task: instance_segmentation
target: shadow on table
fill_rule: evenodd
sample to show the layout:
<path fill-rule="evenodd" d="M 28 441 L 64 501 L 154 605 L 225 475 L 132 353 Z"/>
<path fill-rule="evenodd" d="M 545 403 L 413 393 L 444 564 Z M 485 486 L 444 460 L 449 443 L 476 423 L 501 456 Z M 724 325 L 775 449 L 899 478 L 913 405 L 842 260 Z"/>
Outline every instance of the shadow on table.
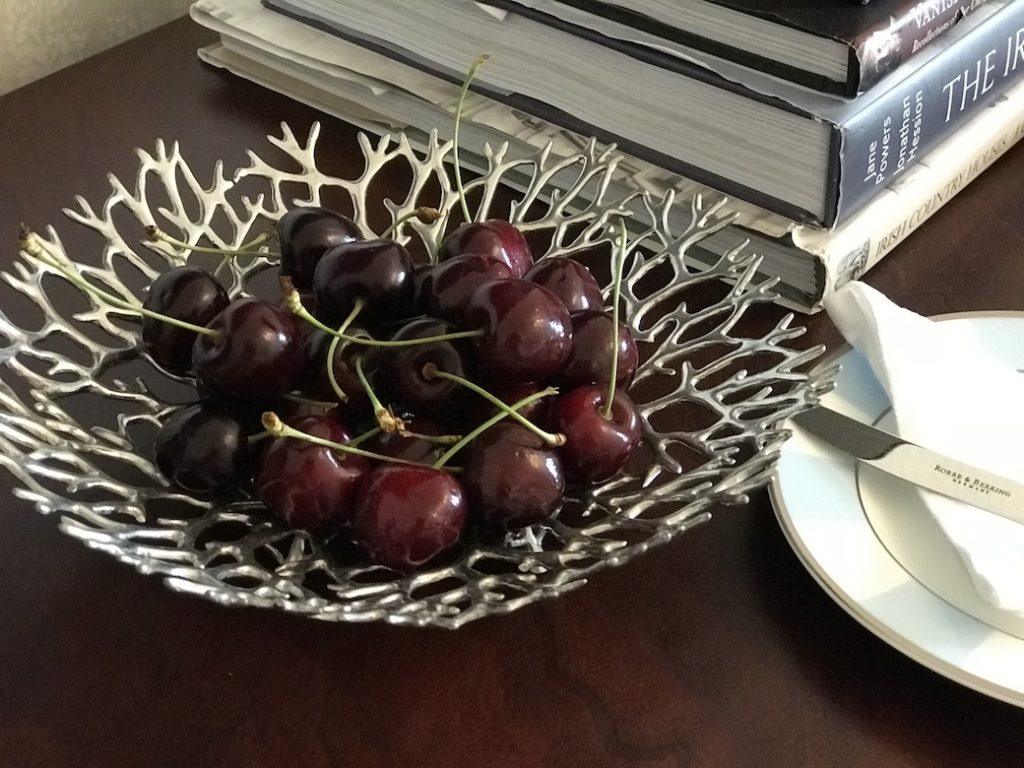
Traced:
<path fill-rule="evenodd" d="M 983 765 L 1021 764 L 1011 755 L 1024 727 L 1024 710 L 988 697 L 953 682 L 907 658 L 848 616 L 818 585 L 790 549 L 774 517 L 766 514 L 746 528 L 747 562 L 763 604 L 764 614 L 788 644 L 798 670 L 867 729 L 884 738 L 887 733 L 899 733 L 899 743 L 920 747 L 921 754 L 949 757 L 960 753 Z M 780 570 L 779 562 L 792 565 Z"/>

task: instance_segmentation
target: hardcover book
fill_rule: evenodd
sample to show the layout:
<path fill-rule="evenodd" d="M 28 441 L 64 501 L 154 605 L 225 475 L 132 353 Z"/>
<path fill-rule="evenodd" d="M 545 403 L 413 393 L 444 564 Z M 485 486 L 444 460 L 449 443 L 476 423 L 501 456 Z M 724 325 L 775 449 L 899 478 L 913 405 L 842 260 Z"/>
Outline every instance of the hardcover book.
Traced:
<path fill-rule="evenodd" d="M 860 98 L 849 103 L 725 64 L 720 72 L 651 50 L 638 56 L 634 46 L 597 42 L 517 14 L 498 19 L 469 0 L 264 0 L 265 5 L 379 54 L 454 83 L 461 83 L 467 65 L 482 51 L 491 57 L 472 85 L 476 91 L 581 135 L 594 136 L 643 160 L 789 218 L 831 227 L 841 224 L 1024 73 L 1024 2 L 989 2 L 968 16 L 957 28 Z"/>
<path fill-rule="evenodd" d="M 869 5 L 852 0 L 825 2 L 818 0 L 482 0 L 510 10 L 518 6 L 608 33 L 607 22 L 646 32 L 664 42 L 706 52 L 815 89 L 851 97 L 865 91 L 951 28 L 986 0 L 876 0 Z"/>
<path fill-rule="evenodd" d="M 817 308 L 823 296 L 872 267 L 1013 145 L 1024 137 L 1024 80 L 999 97 L 891 185 L 838 230 L 826 231 L 794 222 L 731 199 L 728 209 L 737 219 L 690 254 L 703 264 L 718 261 L 745 241 L 763 258 L 763 273 L 781 278 L 779 289 L 785 303 L 805 311 Z M 442 80 L 242 0 L 200 0 L 192 6 L 192 18 L 220 34 L 221 44 L 199 51 L 202 59 L 377 133 L 403 130 L 413 143 L 425 143 L 432 129 L 450 139 L 458 88 Z M 470 94 L 462 126 L 463 162 L 479 171 L 487 164 L 476 152 L 488 141 L 493 148 L 507 141 L 511 156 L 524 156 L 552 141 L 556 157 L 574 154 L 587 139 L 488 99 Z M 606 194 L 619 198 L 633 189 L 645 189 L 659 196 L 672 189 L 682 200 L 694 194 L 714 195 L 699 185 L 627 155 Z"/>

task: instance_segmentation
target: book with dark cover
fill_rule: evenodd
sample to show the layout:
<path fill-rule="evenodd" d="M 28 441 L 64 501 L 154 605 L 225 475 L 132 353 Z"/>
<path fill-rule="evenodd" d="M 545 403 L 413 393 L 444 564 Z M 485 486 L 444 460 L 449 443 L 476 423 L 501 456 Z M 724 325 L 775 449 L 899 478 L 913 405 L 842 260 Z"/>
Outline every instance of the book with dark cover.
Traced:
<path fill-rule="evenodd" d="M 949 30 L 969 12 L 986 0 L 874 0 L 870 3 L 852 0 L 701 0 L 756 18 L 803 32 L 810 36 L 837 41 L 847 48 L 848 62 L 844 81 L 773 59 L 736 45 L 672 24 L 624 4 L 602 0 L 557 0 L 563 4 L 643 31 L 665 40 L 706 52 L 821 91 L 852 97 L 867 90 L 928 44 Z M 516 4 L 514 0 L 482 0 L 507 9 Z"/>
<path fill-rule="evenodd" d="M 830 228 L 841 224 L 930 149 L 938 145 L 1024 74 L 1024 1 L 1008 3 L 971 21 L 959 38 L 883 92 L 876 90 L 850 103 L 818 96 L 803 106 L 770 97 L 670 55 L 619 41 L 602 41 L 622 55 L 607 63 L 609 79 L 627 66 L 630 78 L 642 83 L 644 67 L 664 69 L 697 82 L 712 95 L 719 89 L 733 99 L 737 96 L 824 127 L 825 145 L 805 150 L 786 146 L 787 153 L 810 151 L 828 153 L 820 198 L 813 208 L 796 206 L 761 188 L 701 167 L 699 154 L 688 161 L 651 145 L 662 136 L 646 136 L 645 122 L 629 119 L 631 131 L 610 130 L 603 122 L 618 103 L 606 90 L 592 93 L 593 116 L 585 120 L 558 103 L 563 91 L 555 80 L 534 82 L 530 89 L 490 87 L 484 78 L 504 66 L 510 78 L 518 71 L 514 58 L 493 58 L 471 87 L 478 92 L 579 134 L 618 144 L 626 153 L 784 216 Z M 266 6 L 452 83 L 460 83 L 465 75 L 450 65 L 440 64 L 432 57 L 452 52 L 435 49 L 441 38 L 410 33 L 404 45 L 376 35 L 376 23 L 366 19 L 368 0 L 336 0 L 329 15 L 308 10 L 301 0 L 262 0 Z M 533 35 L 518 27 L 522 40 L 504 40 L 521 57 L 537 56 L 525 43 Z M 567 45 L 579 35 L 559 35 L 551 57 L 568 56 Z M 746 127 L 748 141 L 764 140 L 756 123 Z M 348 6 L 363 10 L 363 28 L 357 28 Z M 490 21 L 486 34 L 496 35 L 506 31 L 498 21 Z M 452 22 L 441 12 L 433 15 L 439 27 Z M 784 147 L 764 146 L 764 152 L 776 152 Z M 438 2 L 438 11 L 456 4 Z M 796 163 L 800 154 L 787 154 Z M 656 104 L 659 94 L 650 94 Z"/>

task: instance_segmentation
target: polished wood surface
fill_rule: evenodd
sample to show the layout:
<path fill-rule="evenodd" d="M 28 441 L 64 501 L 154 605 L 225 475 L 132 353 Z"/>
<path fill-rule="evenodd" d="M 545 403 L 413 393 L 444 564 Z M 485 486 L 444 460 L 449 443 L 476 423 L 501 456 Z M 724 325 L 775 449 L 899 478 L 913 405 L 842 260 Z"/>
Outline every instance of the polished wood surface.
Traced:
<path fill-rule="evenodd" d="M 862 628 L 820 590 L 787 546 L 764 494 L 625 567 L 603 573 L 572 595 L 450 632 L 363 625 L 329 625 L 267 611 L 232 610 L 180 595 L 59 533 L 55 524 L 12 496 L 10 479 L 0 481 L 0 760 L 1 768 L 147 766 L 321 766 L 626 767 L 1020 766 L 1024 761 L 1024 712 L 969 691 L 913 663 Z M 59 212 L 78 192 L 95 203 L 107 195 L 106 171 L 134 177 L 136 146 L 152 147 L 156 138 L 178 139 L 196 168 L 210 168 L 217 157 L 234 168 L 285 119 L 300 132 L 316 119 L 325 121 L 325 146 L 337 168 L 354 172 L 353 129 L 292 101 L 198 63 L 194 50 L 213 38 L 184 19 L 0 99 L 0 234 L 0 267 L 14 258 L 16 222 L 53 223 L 68 237 L 78 236 Z M 1024 146 L 1019 146 L 959 196 L 870 275 L 868 281 L 914 310 L 931 314 L 960 310 L 1024 308 Z M 834 345 L 838 337 L 824 317 L 809 321 L 811 339 Z"/>

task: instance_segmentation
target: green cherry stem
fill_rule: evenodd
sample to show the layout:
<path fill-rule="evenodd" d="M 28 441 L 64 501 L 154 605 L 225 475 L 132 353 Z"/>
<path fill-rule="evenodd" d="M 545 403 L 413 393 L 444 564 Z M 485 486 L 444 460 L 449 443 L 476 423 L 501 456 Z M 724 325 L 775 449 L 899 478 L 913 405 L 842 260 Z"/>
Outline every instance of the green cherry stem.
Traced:
<path fill-rule="evenodd" d="M 382 431 L 379 427 L 374 427 L 346 442 L 346 446 L 355 447 L 363 443 L 377 435 Z"/>
<path fill-rule="evenodd" d="M 320 401 L 292 393 L 286 393 L 281 396 L 282 399 L 302 405 L 306 405 L 317 408 L 324 409 L 330 409 L 338 405 L 334 402 Z"/>
<path fill-rule="evenodd" d="M 461 174 L 461 165 L 459 153 L 460 149 L 460 128 L 465 101 L 470 85 L 478 70 L 488 59 L 488 55 L 480 55 L 472 63 L 462 84 L 457 104 L 453 132 L 453 155 L 456 184 L 465 221 L 470 222 L 471 218 Z"/>
<path fill-rule="evenodd" d="M 371 438 L 380 433 L 380 427 L 375 427 L 348 441 L 344 444 L 350 447 L 356 447 Z M 247 441 L 250 445 L 275 436 L 275 434 L 269 430 L 264 431 L 248 436 Z"/>
<path fill-rule="evenodd" d="M 270 239 L 272 235 L 268 232 L 263 232 L 251 241 L 242 244 L 239 250 L 246 252 L 255 247 Z M 213 271 L 213 277 L 218 277 L 223 269 L 231 262 L 232 254 L 225 254 Z M 253 252 L 253 255 L 258 255 L 258 252 Z"/>
<path fill-rule="evenodd" d="M 341 387 L 337 380 L 334 369 L 334 362 L 341 338 L 345 332 L 365 306 L 365 300 L 357 299 L 351 311 L 339 327 L 329 346 L 327 357 L 327 373 L 330 384 L 335 394 L 341 403 L 347 401 L 348 397 Z"/>
<path fill-rule="evenodd" d="M 437 459 L 433 465 L 435 469 L 442 469 L 448 461 L 480 435 L 493 426 L 509 417 L 510 413 L 502 411 L 482 423 L 466 435 Z M 557 394 L 558 390 L 554 386 L 540 391 L 518 401 L 510 406 L 506 406 L 511 412 L 515 412 L 535 401 Z"/>
<path fill-rule="evenodd" d="M 421 374 L 428 380 L 436 377 L 457 383 L 482 397 L 508 416 L 514 419 L 534 433 L 548 444 L 554 446 L 564 445 L 566 439 L 564 435 L 548 433 L 534 424 L 503 401 L 473 382 L 460 376 L 438 369 L 434 363 L 426 363 Z"/>
<path fill-rule="evenodd" d="M 217 338 L 220 334 L 215 330 L 183 321 L 173 317 L 149 310 L 139 303 L 123 299 L 95 286 L 79 273 L 70 262 L 51 252 L 34 232 L 25 228 L 21 233 L 19 240 L 20 246 L 25 254 L 30 258 L 53 268 L 81 290 L 96 297 L 100 302 L 129 313 L 151 318 L 183 329 Z"/>
<path fill-rule="evenodd" d="M 405 429 L 405 422 L 396 416 L 390 408 L 384 406 L 375 393 L 364 371 L 362 363 L 362 357 L 355 357 L 355 369 L 360 382 L 369 399 L 379 426 L 387 434 Z"/>
<path fill-rule="evenodd" d="M 240 247 L 241 250 L 250 250 L 266 242 L 272 238 L 272 233 L 269 231 L 264 231 L 250 241 L 243 243 Z"/>
<path fill-rule="evenodd" d="M 421 463 L 409 461 L 364 450 L 352 445 L 352 441 L 345 443 L 336 443 L 301 431 L 287 425 L 273 412 L 265 412 L 262 417 L 262 424 L 269 434 L 276 438 L 289 438 L 300 439 L 310 443 L 323 446 L 339 452 L 357 455 L 379 461 L 420 466 L 425 466 Z M 365 434 L 360 436 L 357 440 L 367 438 Z"/>
<path fill-rule="evenodd" d="M 617 262 L 613 286 L 612 307 L 612 357 L 609 386 L 602 414 L 607 421 L 612 418 L 613 403 L 616 392 L 619 350 L 619 335 L 620 297 L 627 246 L 627 230 L 624 222 L 620 222 L 620 233 L 617 254 Z"/>
<path fill-rule="evenodd" d="M 321 330 L 343 341 L 366 346 L 392 348 L 416 346 L 444 341 L 471 338 L 479 338 L 485 334 L 483 329 L 457 332 L 430 337 L 396 340 L 379 340 L 368 337 L 358 336 L 353 336 L 338 332 L 326 325 L 310 313 L 303 305 L 299 293 L 294 289 L 289 278 L 283 276 L 280 281 L 286 306 L 292 313 Z"/>
<path fill-rule="evenodd" d="M 403 437 L 417 439 L 440 445 L 453 445 L 462 439 L 463 435 L 429 435 L 403 429 L 398 432 Z"/>
<path fill-rule="evenodd" d="M 164 242 L 178 248 L 188 251 L 226 256 L 259 255 L 274 257 L 279 257 L 280 254 L 272 252 L 264 252 L 249 250 L 254 244 L 258 245 L 270 238 L 269 233 L 264 233 L 238 249 L 226 249 L 194 245 L 172 237 L 153 224 L 146 227 L 146 236 L 150 242 Z"/>
<path fill-rule="evenodd" d="M 385 239 L 394 235 L 401 226 L 410 220 L 415 219 L 425 224 L 430 224 L 435 222 L 442 218 L 442 214 L 437 209 L 426 206 L 421 206 L 397 219 L 380 235 L 380 239 Z"/>

